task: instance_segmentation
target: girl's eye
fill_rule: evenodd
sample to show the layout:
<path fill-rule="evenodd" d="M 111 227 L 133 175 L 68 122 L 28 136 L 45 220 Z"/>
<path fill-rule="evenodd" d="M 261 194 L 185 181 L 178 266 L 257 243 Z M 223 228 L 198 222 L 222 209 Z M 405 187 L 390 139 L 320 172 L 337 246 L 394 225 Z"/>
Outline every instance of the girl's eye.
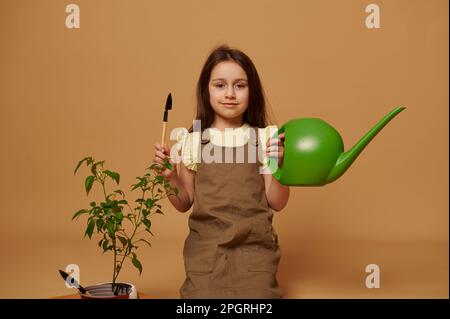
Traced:
<path fill-rule="evenodd" d="M 244 84 L 238 84 L 235 86 L 241 89 L 245 88 L 247 86 Z M 226 85 L 222 84 L 215 84 L 214 86 L 218 88 L 222 88 Z"/>

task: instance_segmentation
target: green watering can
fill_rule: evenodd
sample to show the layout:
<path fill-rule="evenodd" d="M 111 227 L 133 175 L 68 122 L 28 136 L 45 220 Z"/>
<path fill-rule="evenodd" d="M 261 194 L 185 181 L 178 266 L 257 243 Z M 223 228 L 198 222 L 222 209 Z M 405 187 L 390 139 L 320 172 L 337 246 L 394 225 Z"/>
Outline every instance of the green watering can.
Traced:
<path fill-rule="evenodd" d="M 349 150 L 344 153 L 344 147 L 342 139 L 339 133 L 330 125 L 321 119 L 315 118 L 303 118 L 290 120 L 279 129 L 273 136 L 275 138 L 280 134 L 285 133 L 285 139 L 284 143 L 285 151 L 282 167 L 278 167 L 277 158 L 269 158 L 268 163 L 273 172 L 273 176 L 283 185 L 296 186 L 322 186 L 334 181 L 344 174 L 358 156 L 368 144 L 382 129 L 385 125 L 389 122 L 399 113 L 405 109 L 404 107 L 397 107 L 389 113 L 369 131 Z"/>

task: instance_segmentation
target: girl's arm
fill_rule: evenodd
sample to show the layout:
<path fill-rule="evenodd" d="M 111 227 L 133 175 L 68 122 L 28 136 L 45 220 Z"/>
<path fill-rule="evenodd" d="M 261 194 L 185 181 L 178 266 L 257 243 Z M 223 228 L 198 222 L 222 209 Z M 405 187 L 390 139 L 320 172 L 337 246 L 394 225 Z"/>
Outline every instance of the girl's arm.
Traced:
<path fill-rule="evenodd" d="M 177 210 L 181 212 L 185 212 L 189 210 L 193 203 L 194 187 L 195 173 L 186 168 L 182 161 L 179 164 L 179 173 L 177 170 L 177 164 L 172 161 L 167 155 L 171 153 L 167 146 L 162 147 L 159 143 L 155 143 L 155 155 L 154 162 L 158 164 L 163 168 L 162 175 L 165 181 L 169 181 L 172 188 L 178 188 L 178 195 L 169 195 L 168 199 Z M 163 166 L 164 161 L 169 161 L 172 165 L 172 169 L 169 169 Z"/>
<path fill-rule="evenodd" d="M 288 201 L 290 192 L 289 187 L 281 184 L 270 174 L 264 174 L 265 187 L 266 191 L 266 195 L 269 205 L 273 210 L 278 211 L 282 210 L 286 205 Z"/>
<path fill-rule="evenodd" d="M 186 168 L 182 161 L 179 164 L 180 168 L 178 174 L 173 174 L 169 180 L 172 187 L 176 187 L 179 191 L 178 196 L 173 195 L 169 195 L 168 198 L 169 200 L 176 209 L 181 212 L 185 212 L 189 210 L 193 204 L 194 188 L 195 172 L 192 171 Z"/>

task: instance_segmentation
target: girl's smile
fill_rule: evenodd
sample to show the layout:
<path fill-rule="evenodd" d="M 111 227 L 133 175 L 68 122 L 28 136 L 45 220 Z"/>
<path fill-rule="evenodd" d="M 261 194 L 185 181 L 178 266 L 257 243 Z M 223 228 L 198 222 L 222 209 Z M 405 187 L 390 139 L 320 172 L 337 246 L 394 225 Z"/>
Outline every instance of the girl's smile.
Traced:
<path fill-rule="evenodd" d="M 220 103 L 222 104 L 227 108 L 233 108 L 239 104 L 237 103 Z"/>

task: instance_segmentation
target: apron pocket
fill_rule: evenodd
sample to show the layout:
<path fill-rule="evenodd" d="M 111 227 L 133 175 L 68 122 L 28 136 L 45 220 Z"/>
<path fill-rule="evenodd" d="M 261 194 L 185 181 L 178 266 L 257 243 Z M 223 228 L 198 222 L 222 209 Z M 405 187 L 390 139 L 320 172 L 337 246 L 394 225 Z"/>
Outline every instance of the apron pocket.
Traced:
<path fill-rule="evenodd" d="M 212 272 L 216 262 L 217 246 L 205 240 L 200 240 L 190 235 L 186 240 L 183 252 L 185 268 L 186 272 L 191 272 L 208 273 Z"/>
<path fill-rule="evenodd" d="M 254 247 L 245 247 L 243 250 L 244 258 L 246 265 L 247 271 L 252 272 L 265 272 L 276 273 L 278 265 L 279 257 L 276 251 L 260 246 Z"/>

